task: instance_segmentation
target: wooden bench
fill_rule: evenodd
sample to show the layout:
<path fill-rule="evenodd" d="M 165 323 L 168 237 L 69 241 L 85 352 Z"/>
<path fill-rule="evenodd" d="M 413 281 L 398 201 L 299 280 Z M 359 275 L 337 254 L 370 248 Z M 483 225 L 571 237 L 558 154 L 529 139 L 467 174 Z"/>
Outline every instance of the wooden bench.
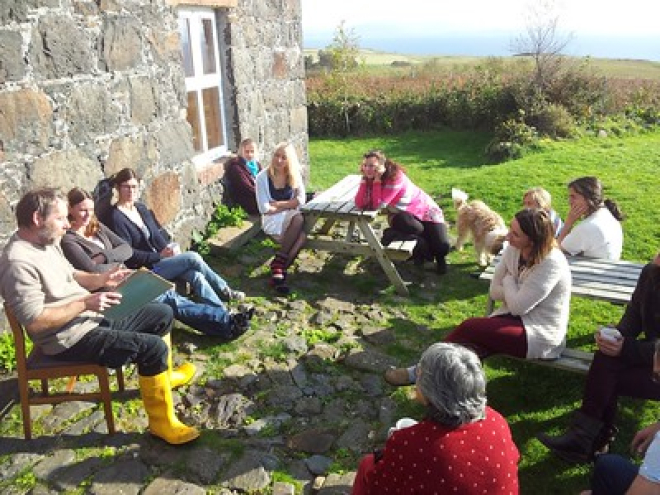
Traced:
<path fill-rule="evenodd" d="M 572 296 L 584 297 L 616 304 L 627 304 L 630 300 L 640 274 L 644 264 L 625 261 L 617 261 L 580 257 L 567 257 L 572 277 L 572 285 L 571 292 Z M 593 359 L 593 353 L 587 352 L 577 349 L 566 348 L 558 359 L 530 359 L 524 361 L 570 371 L 586 373 Z M 495 268 L 500 259 L 498 255 L 480 276 L 480 280 L 492 281 Z M 486 314 L 491 314 L 494 308 L 494 302 L 489 296 L 487 301 Z"/>

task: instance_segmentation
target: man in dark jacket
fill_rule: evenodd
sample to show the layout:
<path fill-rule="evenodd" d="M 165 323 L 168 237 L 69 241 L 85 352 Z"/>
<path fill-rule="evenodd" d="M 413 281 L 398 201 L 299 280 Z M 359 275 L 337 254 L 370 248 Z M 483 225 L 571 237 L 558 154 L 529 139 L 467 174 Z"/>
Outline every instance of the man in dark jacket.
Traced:
<path fill-rule="evenodd" d="M 566 433 L 557 437 L 551 437 L 543 433 L 538 435 L 539 440 L 554 453 L 568 462 L 588 462 L 594 459 L 594 454 L 605 449 L 613 439 L 616 429 L 614 425 L 618 399 L 620 395 L 645 399 L 660 400 L 660 384 L 652 380 L 655 342 L 660 336 L 660 252 L 650 264 L 646 265 L 642 271 L 634 292 L 622 318 L 616 327 L 621 335 L 614 338 L 597 331 L 595 338 L 598 348 L 588 374 L 581 407 L 575 414 L 572 424 Z"/>

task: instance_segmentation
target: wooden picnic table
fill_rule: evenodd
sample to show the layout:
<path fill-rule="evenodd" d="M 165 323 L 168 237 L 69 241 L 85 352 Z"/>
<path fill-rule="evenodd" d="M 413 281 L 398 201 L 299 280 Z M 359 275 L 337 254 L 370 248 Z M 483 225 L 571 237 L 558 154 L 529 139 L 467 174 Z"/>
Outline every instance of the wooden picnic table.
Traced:
<path fill-rule="evenodd" d="M 409 291 L 392 260 L 407 259 L 412 253 L 415 241 L 395 242 L 386 247 L 382 245 L 372 225 L 380 211 L 358 209 L 353 201 L 361 180 L 361 175 L 348 175 L 301 207 L 305 217 L 305 230 L 308 236 L 305 247 L 310 248 L 354 255 L 375 256 L 386 275 L 399 294 L 408 295 Z M 339 222 L 348 222 L 348 228 L 346 234 L 340 237 L 332 236 L 332 229 Z"/>
<path fill-rule="evenodd" d="M 629 302 L 644 264 L 625 261 L 617 261 L 576 256 L 567 258 L 572 277 L 571 295 L 583 297 L 619 304 L 625 304 Z M 495 268 L 500 258 L 499 254 L 480 276 L 481 280 L 491 281 L 493 277 Z M 489 297 L 487 305 L 487 315 L 492 312 L 494 302 Z"/>

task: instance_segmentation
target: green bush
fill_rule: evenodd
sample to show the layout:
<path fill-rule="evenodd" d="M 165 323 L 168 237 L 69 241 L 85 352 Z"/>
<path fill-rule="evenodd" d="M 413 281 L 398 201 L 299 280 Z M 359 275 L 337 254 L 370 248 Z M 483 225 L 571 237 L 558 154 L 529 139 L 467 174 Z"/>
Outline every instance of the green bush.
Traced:
<path fill-rule="evenodd" d="M 496 128 L 495 135 L 486 148 L 486 155 L 491 162 L 499 162 L 522 157 L 525 151 L 533 147 L 538 141 L 538 134 L 535 128 L 529 125 L 524 122 L 524 112 L 521 112 L 518 119 L 512 118 L 505 121 Z"/>
<path fill-rule="evenodd" d="M 576 131 L 576 127 L 575 122 L 572 116 L 566 108 L 557 104 L 549 104 L 530 120 L 540 136 L 549 136 L 554 139 L 559 138 L 569 138 L 575 135 Z"/>

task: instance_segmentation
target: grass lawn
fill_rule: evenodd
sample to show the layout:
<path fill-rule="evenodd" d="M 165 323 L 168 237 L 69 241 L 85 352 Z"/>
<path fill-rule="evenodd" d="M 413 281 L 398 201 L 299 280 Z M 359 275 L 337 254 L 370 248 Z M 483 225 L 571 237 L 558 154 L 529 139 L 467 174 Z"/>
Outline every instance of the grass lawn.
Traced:
<path fill-rule="evenodd" d="M 358 173 L 362 153 L 377 147 L 405 166 L 411 179 L 437 199 L 451 224 L 456 220 L 450 197 L 451 187 L 459 187 L 475 198 L 484 200 L 507 220 L 520 208 L 523 192 L 531 186 L 543 186 L 552 193 L 556 210 L 564 217 L 568 211 L 566 185 L 571 179 L 586 175 L 597 175 L 605 185 L 606 196 L 617 201 L 627 217 L 624 223 L 624 259 L 642 262 L 650 260 L 660 247 L 660 220 L 657 205 L 657 174 L 660 169 L 660 133 L 622 138 L 583 139 L 578 141 L 544 142 L 538 151 L 521 159 L 501 164 L 487 164 L 482 153 L 490 136 L 471 132 L 428 132 L 378 138 L 322 139 L 310 141 L 311 176 L 309 189 L 318 190 L 328 187 L 346 174 Z M 540 431 L 558 433 L 566 427 L 571 413 L 580 403 L 584 376 L 527 364 L 505 358 L 492 358 L 486 362 L 489 403 L 506 416 L 521 454 L 520 473 L 522 494 L 577 493 L 588 486 L 589 466 L 570 466 L 551 456 L 533 436 Z M 465 318 L 484 314 L 487 286 L 468 275 L 477 269 L 472 249 L 470 245 L 464 252 L 449 254 L 450 272 L 444 277 L 436 294 L 428 294 L 426 288 L 412 286 L 410 299 L 386 295 L 408 315 L 409 321 L 390 322 L 397 330 L 398 341 L 387 350 L 403 364 L 412 363 L 427 345 L 440 339 Z M 618 321 L 623 308 L 605 303 L 576 298 L 572 300 L 568 346 L 593 350 L 592 332 L 598 325 Z M 659 404 L 623 399 L 619 417 L 620 433 L 613 450 L 625 454 L 635 430 L 660 418 Z M 404 399 L 403 391 L 394 391 L 394 398 Z"/>

